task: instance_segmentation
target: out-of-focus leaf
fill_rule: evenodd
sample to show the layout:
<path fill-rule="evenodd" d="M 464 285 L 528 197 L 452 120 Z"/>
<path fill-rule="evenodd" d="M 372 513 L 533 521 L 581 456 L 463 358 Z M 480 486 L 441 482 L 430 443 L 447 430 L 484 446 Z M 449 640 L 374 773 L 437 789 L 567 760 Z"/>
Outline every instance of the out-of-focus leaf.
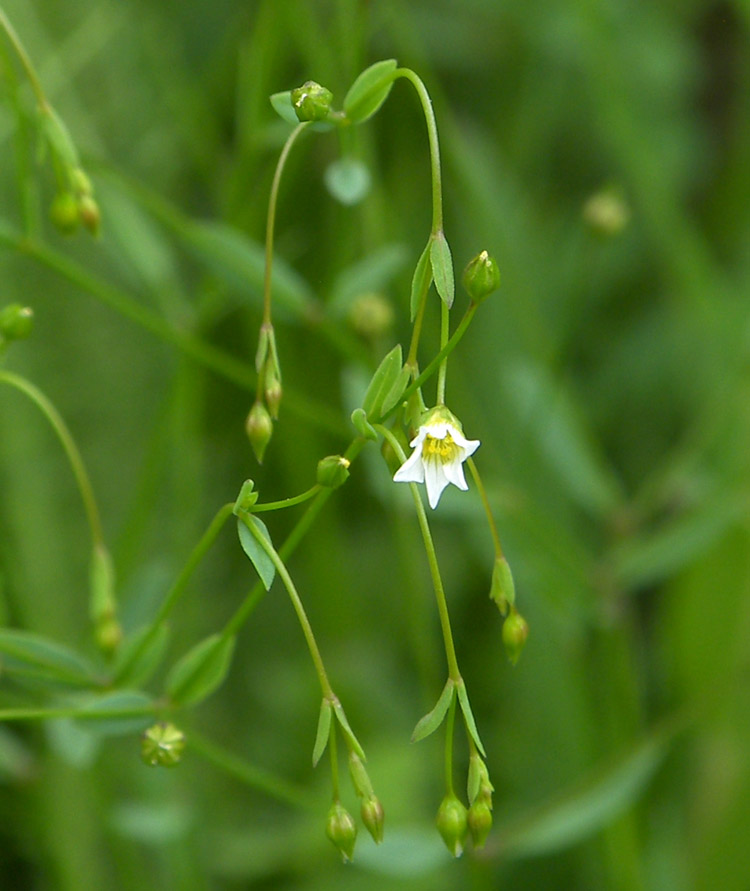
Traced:
<path fill-rule="evenodd" d="M 148 681 L 158 667 L 164 654 L 169 636 L 169 630 L 167 624 L 163 624 L 154 630 L 150 625 L 139 629 L 125 640 L 119 650 L 114 672 L 118 685 L 134 687 L 139 687 Z M 131 666 L 129 663 L 132 657 L 137 652 L 137 657 Z M 120 673 L 123 666 L 129 666 L 126 672 Z"/>
<path fill-rule="evenodd" d="M 383 359 L 371 380 L 363 400 L 362 407 L 369 418 L 378 417 L 384 400 L 394 386 L 402 368 L 402 352 L 401 345 L 397 344 Z"/>
<path fill-rule="evenodd" d="M 295 125 L 299 123 L 299 120 L 293 106 L 291 96 L 291 91 L 282 91 L 274 94 L 270 96 L 270 103 L 280 117 L 287 122 Z"/>
<path fill-rule="evenodd" d="M 391 243 L 378 248 L 361 260 L 341 271 L 333 284 L 330 298 L 327 303 L 327 311 L 340 317 L 345 314 L 355 299 L 365 293 L 381 291 L 388 285 L 404 266 L 407 256 L 407 249 L 401 244 Z"/>
<path fill-rule="evenodd" d="M 359 203 L 369 192 L 371 183 L 370 173 L 366 165 L 357 159 L 349 158 L 342 158 L 334 161 L 327 167 L 324 176 L 325 183 L 331 195 L 342 204 L 349 206 Z"/>
<path fill-rule="evenodd" d="M 73 686 L 94 686 L 97 682 L 96 676 L 93 666 L 85 659 L 69 647 L 32 632 L 12 629 L 0 629 L 0 653 L 4 655 L 4 668 L 10 672 L 17 672 L 27 678 L 58 683 Z"/>
<path fill-rule="evenodd" d="M 93 734 L 101 736 L 115 736 L 133 734 L 143 729 L 154 720 L 153 712 L 142 713 L 153 705 L 153 698 L 142 691 L 132 690 L 115 690 L 85 701 L 81 707 L 85 713 L 76 715 L 76 721 L 81 723 Z"/>
<path fill-rule="evenodd" d="M 228 671 L 235 642 L 235 637 L 225 638 L 217 633 L 206 638 L 195 646 L 172 667 L 167 678 L 165 687 L 170 699 L 178 705 L 193 705 L 205 699 L 222 683 Z"/>

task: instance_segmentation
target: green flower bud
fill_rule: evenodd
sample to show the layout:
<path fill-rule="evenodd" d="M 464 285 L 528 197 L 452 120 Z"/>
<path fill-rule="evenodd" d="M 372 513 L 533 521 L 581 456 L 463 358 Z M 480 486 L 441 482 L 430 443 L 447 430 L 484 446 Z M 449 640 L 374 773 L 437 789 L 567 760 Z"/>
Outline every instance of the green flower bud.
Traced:
<path fill-rule="evenodd" d="M 234 513 L 250 511 L 259 498 L 259 492 L 254 491 L 254 481 L 249 479 L 243 483 L 240 492 L 235 502 Z"/>
<path fill-rule="evenodd" d="M 492 826 L 492 815 L 491 806 L 484 799 L 480 798 L 475 801 L 469 809 L 467 817 L 468 826 L 472 839 L 475 848 L 483 848 Z"/>
<path fill-rule="evenodd" d="M 0 340 L 13 341 L 27 338 L 33 330 L 33 310 L 29 307 L 25 307 L 20 304 L 15 303 L 5 306 L 0 312 Z"/>
<path fill-rule="evenodd" d="M 615 188 L 605 188 L 589 197 L 583 207 L 582 213 L 585 223 L 596 233 L 605 237 L 612 237 L 620 234 L 627 225 L 630 219 L 630 210 L 623 198 Z"/>
<path fill-rule="evenodd" d="M 529 631 L 528 622 L 512 607 L 510 614 L 506 619 L 503 625 L 502 632 L 502 636 L 507 655 L 510 661 L 514 665 L 517 663 L 526 642 Z"/>
<path fill-rule="evenodd" d="M 341 853 L 344 862 L 350 861 L 353 855 L 357 832 L 357 828 L 353 818 L 340 802 L 336 801 L 331 807 L 328 814 L 326 826 L 326 835 Z"/>
<path fill-rule="evenodd" d="M 464 271 L 462 281 L 464 287 L 474 303 L 480 303 L 500 286 L 500 273 L 496 262 L 485 249 L 468 263 Z"/>
<path fill-rule="evenodd" d="M 358 797 L 370 798 L 374 797 L 374 791 L 368 774 L 361 758 L 354 751 L 350 751 L 349 756 L 349 768 L 350 774 L 354 788 Z"/>
<path fill-rule="evenodd" d="M 175 767 L 180 761 L 186 744 L 186 739 L 184 733 L 172 723 L 164 722 L 159 722 L 145 731 L 142 737 L 141 748 L 142 761 L 151 766 Z"/>
<path fill-rule="evenodd" d="M 258 462 L 262 463 L 264 454 L 273 432 L 273 423 L 270 414 L 262 402 L 256 400 L 246 420 L 246 432 Z"/>
<path fill-rule="evenodd" d="M 394 311 L 391 303 L 384 295 L 377 293 L 364 293 L 355 298 L 349 310 L 349 321 L 355 331 L 361 336 L 369 340 L 373 340 L 386 334 L 391 330 L 394 322 Z"/>
<path fill-rule="evenodd" d="M 82 195 L 78 202 L 78 212 L 81 223 L 93 236 L 97 236 L 99 233 L 101 218 L 100 210 L 98 204 L 93 197 L 86 195 Z"/>
<path fill-rule="evenodd" d="M 350 461 L 341 455 L 326 456 L 318 462 L 317 469 L 317 483 L 322 486 L 329 488 L 336 489 L 345 483 L 349 476 L 349 471 Z"/>
<path fill-rule="evenodd" d="M 281 382 L 278 376 L 274 370 L 270 369 L 266 375 L 264 391 L 265 399 L 271 416 L 274 420 L 278 419 L 279 409 L 283 394 Z"/>
<path fill-rule="evenodd" d="M 467 833 L 468 825 L 467 821 L 468 817 L 466 808 L 455 795 L 446 795 L 441 804 L 438 811 L 436 823 L 438 830 L 448 849 L 454 857 L 460 857 L 463 852 L 463 844 Z"/>
<path fill-rule="evenodd" d="M 78 199 L 71 192 L 61 192 L 56 195 L 50 207 L 50 218 L 53 224 L 58 231 L 65 235 L 73 233 L 77 228 L 80 222 Z"/>
<path fill-rule="evenodd" d="M 478 799 L 483 799 L 491 806 L 492 793 L 495 791 L 490 780 L 487 766 L 477 751 L 470 756 L 467 786 L 468 799 L 471 805 Z"/>
<path fill-rule="evenodd" d="M 104 654 L 112 654 L 118 647 L 122 640 L 123 634 L 122 628 L 115 616 L 110 616 L 97 623 L 94 633 L 97 646 Z"/>
<path fill-rule="evenodd" d="M 329 116 L 333 95 L 328 89 L 313 81 L 308 81 L 291 92 L 291 100 L 297 117 L 301 122 L 314 121 L 323 121 Z"/>
<path fill-rule="evenodd" d="M 380 800 L 376 797 L 364 798 L 361 807 L 361 813 L 362 821 L 375 842 L 379 844 L 383 841 L 384 829 L 384 811 Z"/>
<path fill-rule="evenodd" d="M 496 603 L 502 615 L 506 615 L 509 607 L 515 603 L 515 585 L 510 567 L 505 557 L 502 555 L 496 558 L 493 569 L 490 594 L 490 598 Z"/>

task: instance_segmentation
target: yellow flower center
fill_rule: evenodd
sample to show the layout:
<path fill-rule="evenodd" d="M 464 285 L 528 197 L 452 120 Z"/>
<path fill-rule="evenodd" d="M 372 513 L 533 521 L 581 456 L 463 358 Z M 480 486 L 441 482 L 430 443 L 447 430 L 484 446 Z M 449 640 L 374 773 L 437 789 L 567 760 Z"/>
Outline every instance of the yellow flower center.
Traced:
<path fill-rule="evenodd" d="M 423 460 L 437 459 L 441 463 L 452 463 L 459 457 L 459 451 L 458 447 L 453 440 L 450 433 L 446 432 L 445 438 L 440 439 L 427 435 L 422 446 L 422 456 Z"/>

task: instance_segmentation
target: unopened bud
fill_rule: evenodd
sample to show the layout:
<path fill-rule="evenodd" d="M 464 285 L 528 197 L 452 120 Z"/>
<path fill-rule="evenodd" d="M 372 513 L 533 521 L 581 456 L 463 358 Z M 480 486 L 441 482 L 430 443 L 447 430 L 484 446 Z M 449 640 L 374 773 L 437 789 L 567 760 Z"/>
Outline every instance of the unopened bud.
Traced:
<path fill-rule="evenodd" d="M 317 483 L 322 486 L 334 489 L 339 487 L 345 483 L 349 476 L 349 471 L 350 461 L 345 457 L 338 455 L 324 457 L 318 462 L 317 469 Z"/>
<path fill-rule="evenodd" d="M 175 767 L 180 761 L 187 742 L 184 733 L 172 723 L 166 722 L 159 722 L 145 731 L 142 737 L 141 748 L 142 761 L 151 766 Z"/>
<path fill-rule="evenodd" d="M 33 310 L 15 302 L 4 307 L 0 311 L 0 340 L 11 341 L 25 339 L 30 335 L 33 329 Z"/>
<path fill-rule="evenodd" d="M 262 463 L 264 454 L 273 432 L 273 423 L 270 414 L 262 402 L 256 400 L 246 420 L 246 432 L 258 462 Z"/>
<path fill-rule="evenodd" d="M 353 301 L 349 313 L 349 321 L 356 332 L 361 336 L 370 340 L 387 334 L 393 326 L 394 320 L 394 312 L 391 302 L 383 295 L 379 293 L 365 293 L 360 295 Z"/>
<path fill-rule="evenodd" d="M 270 414 L 273 419 L 278 419 L 279 410 L 283 394 L 281 382 L 275 372 L 269 372 L 266 380 L 264 392 L 265 398 Z"/>
<path fill-rule="evenodd" d="M 467 787 L 468 799 L 471 805 L 478 799 L 484 799 L 491 806 L 492 795 L 494 788 L 490 780 L 487 767 L 478 752 L 474 752 L 470 757 Z"/>
<path fill-rule="evenodd" d="M 381 801 L 376 797 L 365 799 L 362 801 L 361 812 L 362 821 L 375 842 L 379 844 L 383 841 L 384 831 L 384 812 Z"/>
<path fill-rule="evenodd" d="M 258 492 L 254 490 L 254 480 L 247 479 L 243 484 L 235 504 L 234 513 L 250 511 L 253 506 L 257 501 L 259 496 Z"/>
<path fill-rule="evenodd" d="M 463 852 L 463 844 L 468 830 L 467 815 L 467 810 L 460 800 L 454 795 L 446 795 L 442 802 L 438 811 L 436 823 L 439 832 L 448 849 L 454 857 L 460 857 Z"/>
<path fill-rule="evenodd" d="M 630 210 L 623 198 L 615 188 L 605 188 L 589 197 L 583 207 L 582 215 L 584 220 L 593 231 L 600 235 L 607 237 L 615 236 L 621 233 L 630 220 Z"/>
<path fill-rule="evenodd" d="M 330 90 L 313 81 L 308 81 L 291 92 L 291 100 L 297 117 L 301 122 L 314 121 L 323 121 L 329 116 L 333 95 Z"/>
<path fill-rule="evenodd" d="M 468 827 L 471 834 L 472 840 L 475 848 L 483 848 L 493 823 L 491 807 L 483 798 L 478 798 L 471 806 L 468 811 L 467 818 Z"/>
<path fill-rule="evenodd" d="M 462 281 L 464 287 L 474 303 L 480 303 L 500 286 L 500 272 L 495 260 L 484 250 L 468 263 L 464 271 Z"/>
<path fill-rule="evenodd" d="M 515 587 L 511 569 L 505 557 L 501 555 L 496 558 L 493 569 L 490 594 L 490 598 L 496 603 L 502 615 L 505 615 L 508 611 L 509 606 L 513 606 L 515 602 Z"/>
<path fill-rule="evenodd" d="M 506 619 L 503 625 L 502 632 L 502 637 L 506 652 L 510 662 L 514 665 L 517 663 L 528 637 L 529 629 L 528 623 L 515 609 L 511 609 L 510 615 Z"/>
<path fill-rule="evenodd" d="M 357 834 L 357 827 L 351 815 L 338 800 L 331 807 L 328 814 L 326 825 L 326 835 L 342 854 L 342 859 L 346 862 L 352 860 Z"/>
<path fill-rule="evenodd" d="M 78 202 L 78 212 L 81 224 L 94 236 L 98 235 L 101 221 L 101 216 L 99 206 L 95 199 L 89 195 L 82 195 Z"/>
<path fill-rule="evenodd" d="M 97 623 L 94 631 L 95 639 L 97 646 L 103 653 L 108 655 L 113 653 L 118 647 L 122 640 L 123 634 L 122 628 L 115 616 L 110 616 Z"/>
<path fill-rule="evenodd" d="M 61 192 L 56 195 L 50 207 L 50 218 L 54 226 L 63 234 L 72 234 L 77 228 L 80 221 L 78 200 L 71 192 Z"/>

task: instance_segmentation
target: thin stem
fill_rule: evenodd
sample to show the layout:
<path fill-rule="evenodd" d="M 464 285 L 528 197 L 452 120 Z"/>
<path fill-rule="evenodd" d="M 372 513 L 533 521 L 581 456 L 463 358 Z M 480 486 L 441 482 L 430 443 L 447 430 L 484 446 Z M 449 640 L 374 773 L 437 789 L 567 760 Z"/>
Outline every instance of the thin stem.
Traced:
<path fill-rule="evenodd" d="M 446 353 L 441 362 L 439 367 L 437 385 L 437 395 L 436 404 L 441 405 L 445 404 L 445 392 L 447 368 L 447 361 L 448 357 Z M 441 324 L 440 351 L 442 352 L 449 340 L 449 308 L 441 299 Z"/>
<path fill-rule="evenodd" d="M 101 720 L 105 713 L 107 719 L 116 718 L 134 717 L 157 713 L 161 707 L 160 703 L 156 702 L 150 704 L 127 706 L 114 709 L 107 708 L 106 713 L 101 711 L 92 711 L 91 707 L 78 706 L 43 708 L 30 708 L 0 709 L 0 721 L 44 720 L 62 718 L 69 718 L 88 719 L 92 721 Z"/>
<path fill-rule="evenodd" d="M 336 732 L 336 719 L 331 721 L 329 733 L 329 747 L 331 767 L 332 785 L 332 797 L 334 802 L 341 800 L 340 799 L 339 772 Z"/>
<path fill-rule="evenodd" d="M 87 518 L 93 546 L 104 548 L 104 542 L 100 517 L 93 490 L 82 458 L 74 440 L 64 421 L 50 400 L 37 388 L 24 378 L 11 372 L 0 370 L 0 383 L 5 383 L 25 394 L 41 411 L 53 428 L 65 452 L 77 483 Z"/>
<path fill-rule="evenodd" d="M 263 503 L 253 505 L 249 512 L 253 513 L 277 510 L 291 507 L 304 502 L 315 496 L 322 487 L 318 484 L 316 484 L 309 489 L 299 495 L 273 502 Z"/>
<path fill-rule="evenodd" d="M 316 642 L 312 628 L 299 595 L 288 571 L 283 561 L 271 543 L 267 541 L 249 515 L 245 514 L 247 518 L 246 526 L 258 543 L 273 562 L 277 572 L 287 590 L 301 626 L 315 667 L 324 697 L 333 701 L 337 700 L 328 679 L 320 652 Z M 242 519 L 244 514 L 239 514 Z"/>
<path fill-rule="evenodd" d="M 417 485 L 409 482 L 425 547 L 437 603 L 438 610 L 442 631 L 450 679 L 457 683 L 461 681 L 461 677 L 456 656 L 446 598 L 440 572 L 435 549 L 424 506 Z M 389 429 L 380 424 L 375 424 L 375 428 L 388 440 L 402 463 L 407 459 L 398 441 Z"/>
<path fill-rule="evenodd" d="M 34 93 L 39 108 L 42 113 L 49 113 L 50 108 L 39 79 L 29 56 L 15 30 L 1 7 L 0 8 L 0 25 L 6 33 L 23 67 Z"/>
<path fill-rule="evenodd" d="M 453 750 L 455 719 L 457 695 L 455 686 L 454 686 L 446 722 L 445 766 L 445 771 L 446 793 L 451 796 L 454 795 L 453 773 Z"/>
<path fill-rule="evenodd" d="M 496 558 L 502 558 L 503 552 L 497 528 L 486 491 L 473 458 L 469 457 L 467 461 L 469 468 L 479 493 L 487 518 L 494 546 Z"/>

